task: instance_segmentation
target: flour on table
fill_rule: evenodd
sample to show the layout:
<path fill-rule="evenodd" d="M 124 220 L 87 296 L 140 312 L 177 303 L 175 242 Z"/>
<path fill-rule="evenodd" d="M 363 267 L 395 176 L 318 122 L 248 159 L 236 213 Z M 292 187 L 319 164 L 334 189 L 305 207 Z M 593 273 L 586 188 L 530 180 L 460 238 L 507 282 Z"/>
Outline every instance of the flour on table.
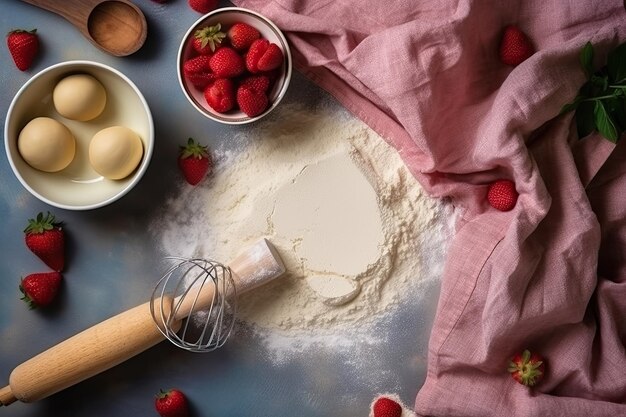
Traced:
<path fill-rule="evenodd" d="M 244 248 L 265 237 L 276 246 L 288 271 L 284 276 L 241 296 L 238 303 L 238 318 L 258 331 L 278 335 L 282 341 L 307 335 L 335 334 L 342 329 L 362 328 L 377 321 L 413 294 L 424 280 L 420 256 L 421 234 L 434 221 L 437 211 L 435 202 L 427 197 L 402 162 L 396 151 L 363 123 L 346 112 L 322 106 L 312 109 L 296 105 L 281 105 L 269 119 L 237 133 L 226 151 L 215 150 L 217 163 L 211 178 L 198 187 L 185 187 L 178 196 L 167 202 L 153 230 L 167 254 L 205 257 L 226 263 Z"/>

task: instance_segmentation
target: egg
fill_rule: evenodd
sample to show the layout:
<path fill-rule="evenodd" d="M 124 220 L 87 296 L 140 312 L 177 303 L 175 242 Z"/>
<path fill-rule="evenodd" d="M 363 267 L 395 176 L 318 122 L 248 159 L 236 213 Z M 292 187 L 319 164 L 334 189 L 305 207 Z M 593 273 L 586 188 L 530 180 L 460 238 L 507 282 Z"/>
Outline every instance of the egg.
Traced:
<path fill-rule="evenodd" d="M 54 119 L 47 117 L 37 117 L 29 122 L 21 131 L 18 137 L 18 151 L 27 164 L 36 169 L 46 172 L 56 172 L 65 168 L 71 163 L 74 158 L 76 150 L 76 144 L 74 136 L 71 132 L 65 125 Z"/>
<path fill-rule="evenodd" d="M 53 103 L 56 110 L 60 115 L 71 120 L 82 121 L 88 121 L 96 118 L 102 113 L 106 105 L 107 99 L 106 91 L 103 85 L 93 76 L 86 74 L 74 74 L 65 77 L 58 82 L 53 90 Z"/>
<path fill-rule="evenodd" d="M 116 180 L 123 179 L 132 173 L 140 163 L 143 155 L 143 146 L 141 138 L 132 130 L 126 127 L 120 126 L 113 126 L 101 130 L 94 135 L 89 144 L 89 160 L 94 170 L 105 178 Z"/>

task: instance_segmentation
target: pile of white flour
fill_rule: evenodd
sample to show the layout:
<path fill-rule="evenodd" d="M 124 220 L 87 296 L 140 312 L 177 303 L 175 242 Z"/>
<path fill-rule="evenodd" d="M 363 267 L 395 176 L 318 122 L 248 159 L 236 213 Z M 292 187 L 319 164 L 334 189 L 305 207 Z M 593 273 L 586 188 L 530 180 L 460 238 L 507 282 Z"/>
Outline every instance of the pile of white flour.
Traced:
<path fill-rule="evenodd" d="M 214 153 L 216 165 L 210 178 L 198 187 L 186 187 L 165 205 L 162 217 L 155 221 L 154 231 L 167 254 L 205 257 L 226 263 L 244 248 L 265 236 L 277 247 L 288 271 L 286 275 L 239 298 L 238 317 L 257 331 L 280 338 L 281 343 L 301 345 L 325 334 L 334 334 L 343 329 L 363 329 L 375 323 L 409 297 L 415 297 L 425 280 L 422 267 L 422 234 L 433 228 L 441 209 L 438 203 L 426 196 L 393 148 L 359 120 L 335 107 L 304 108 L 299 105 L 282 105 L 271 118 L 239 133 L 228 146 L 229 151 L 217 149 Z"/>

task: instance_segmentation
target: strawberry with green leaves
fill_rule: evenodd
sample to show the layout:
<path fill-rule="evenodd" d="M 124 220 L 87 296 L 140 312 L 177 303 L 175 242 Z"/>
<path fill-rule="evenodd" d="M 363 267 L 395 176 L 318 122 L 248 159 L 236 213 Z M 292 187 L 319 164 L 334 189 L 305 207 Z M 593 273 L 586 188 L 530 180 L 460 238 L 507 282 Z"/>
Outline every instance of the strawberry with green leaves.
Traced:
<path fill-rule="evenodd" d="M 17 68 L 22 71 L 28 70 L 32 64 L 39 51 L 39 38 L 36 32 L 36 28 L 30 31 L 20 29 L 11 31 L 7 35 L 7 46 Z"/>
<path fill-rule="evenodd" d="M 159 393 L 156 395 L 155 402 L 155 408 L 161 417 L 189 417 L 189 408 L 187 399 L 182 391 L 178 389 L 172 389 L 165 391 L 161 389 Z"/>
<path fill-rule="evenodd" d="M 22 279 L 19 288 L 23 295 L 21 299 L 27 303 L 31 309 L 41 307 L 45 307 L 51 304 L 56 297 L 62 280 L 62 275 L 58 272 L 48 272 L 44 273 L 37 273 L 31 274 Z"/>
<path fill-rule="evenodd" d="M 27 227 L 24 229 L 26 246 L 48 266 L 55 271 L 60 272 L 64 269 L 65 263 L 65 235 L 60 223 L 56 221 L 54 215 L 48 212 L 45 216 L 40 211 L 34 220 L 29 218 Z"/>
<path fill-rule="evenodd" d="M 189 184 L 196 185 L 205 178 L 212 168 L 212 160 L 207 148 L 207 147 L 199 144 L 190 137 L 186 145 L 180 147 L 180 152 L 178 158 L 178 164 L 184 177 Z"/>
<path fill-rule="evenodd" d="M 515 355 L 511 360 L 508 367 L 508 372 L 510 373 L 514 380 L 525 386 L 532 387 L 539 383 L 544 378 L 545 370 L 545 361 L 538 353 L 532 353 L 528 350 L 524 350 L 523 352 Z"/>
<path fill-rule="evenodd" d="M 195 31 L 192 41 L 192 46 L 197 53 L 203 55 L 212 55 L 221 45 L 223 40 L 227 35 L 221 31 L 221 24 L 217 23 L 216 25 L 202 28 Z"/>

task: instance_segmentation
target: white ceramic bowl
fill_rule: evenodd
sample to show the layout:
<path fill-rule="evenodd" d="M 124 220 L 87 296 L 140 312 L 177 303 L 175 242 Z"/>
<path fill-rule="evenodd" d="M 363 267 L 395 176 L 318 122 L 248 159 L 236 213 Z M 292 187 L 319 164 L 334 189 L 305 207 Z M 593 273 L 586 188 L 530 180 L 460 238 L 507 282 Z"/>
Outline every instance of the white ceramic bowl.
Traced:
<path fill-rule="evenodd" d="M 139 181 L 147 169 L 153 152 L 154 140 L 153 119 L 147 103 L 139 90 L 130 79 L 117 70 L 106 65 L 89 61 L 69 61 L 50 66 L 33 76 L 17 93 L 10 105 L 5 122 L 5 147 L 7 156 L 13 172 L 25 188 L 36 197 L 50 205 L 69 210 L 85 210 L 97 208 L 114 202 L 131 190 Z M 58 120 L 70 129 L 76 140 L 76 155 L 68 167 L 56 173 L 42 172 L 31 167 L 24 161 L 18 151 L 17 140 L 21 130 L 32 118 L 44 116 Z M 95 171 L 89 163 L 88 150 L 90 139 L 100 130 L 114 125 L 125 126 L 135 131 L 142 140 L 144 151 L 141 161 L 133 173 L 121 180 L 106 179 Z M 102 83 L 107 93 L 106 107 L 100 115 L 91 121 L 83 122 L 67 119 L 57 114 L 52 101 L 52 91 L 58 81 L 68 75 L 77 73 L 90 74 Z"/>
<path fill-rule="evenodd" d="M 185 34 L 180 45 L 177 60 L 178 64 L 177 68 L 179 83 L 187 99 L 204 116 L 221 123 L 235 125 L 253 122 L 262 118 L 276 108 L 288 89 L 292 71 L 292 57 L 287 41 L 282 33 L 275 24 L 265 17 L 248 9 L 233 7 L 227 7 L 215 10 L 203 16 L 194 23 Z M 216 112 L 207 103 L 202 91 L 196 88 L 186 80 L 183 74 L 183 65 L 185 61 L 196 55 L 191 43 L 196 30 L 208 26 L 213 26 L 220 22 L 223 33 L 233 24 L 238 22 L 246 23 L 256 28 L 261 33 L 261 37 L 266 39 L 270 42 L 276 44 L 282 49 L 285 59 L 278 78 L 269 94 L 270 106 L 261 114 L 254 117 L 249 117 L 238 109 L 225 113 Z"/>

